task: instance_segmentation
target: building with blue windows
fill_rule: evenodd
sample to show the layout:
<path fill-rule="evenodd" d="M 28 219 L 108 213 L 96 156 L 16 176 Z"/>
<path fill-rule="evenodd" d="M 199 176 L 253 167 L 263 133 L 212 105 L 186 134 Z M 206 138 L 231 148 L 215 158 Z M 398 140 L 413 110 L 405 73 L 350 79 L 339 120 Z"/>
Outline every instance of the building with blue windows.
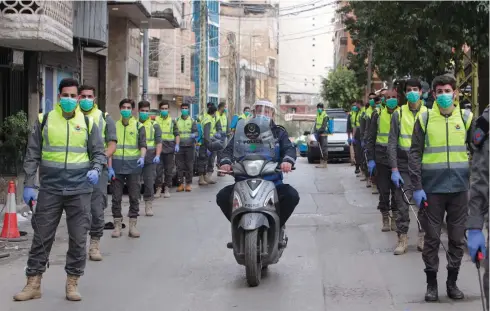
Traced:
<path fill-rule="evenodd" d="M 208 75 L 207 79 L 208 87 L 208 95 L 207 102 L 212 102 L 218 105 L 219 97 L 219 50 L 220 34 L 219 30 L 220 20 L 219 16 L 220 6 L 219 1 L 213 0 L 206 0 L 208 14 L 207 23 L 208 27 L 207 36 L 207 53 L 206 62 Z M 195 34 L 195 47 L 192 58 L 193 79 L 195 84 L 195 97 L 198 101 L 193 103 L 192 112 L 194 117 L 199 114 L 199 93 L 200 87 L 199 83 L 200 45 L 201 36 L 200 29 L 200 1 L 193 1 L 193 30 Z"/>

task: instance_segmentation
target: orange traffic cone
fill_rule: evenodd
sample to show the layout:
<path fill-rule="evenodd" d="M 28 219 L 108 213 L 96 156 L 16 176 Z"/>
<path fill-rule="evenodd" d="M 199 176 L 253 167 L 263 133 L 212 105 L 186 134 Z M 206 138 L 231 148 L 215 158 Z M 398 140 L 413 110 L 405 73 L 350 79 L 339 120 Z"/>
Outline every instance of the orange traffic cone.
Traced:
<path fill-rule="evenodd" d="M 28 239 L 21 236 L 18 228 L 16 208 L 16 203 L 15 196 L 16 190 L 14 181 L 9 181 L 8 190 L 8 194 L 6 206 L 6 211 L 4 215 L 3 227 L 0 236 L 0 240 L 6 240 L 14 242 L 26 241 Z"/>

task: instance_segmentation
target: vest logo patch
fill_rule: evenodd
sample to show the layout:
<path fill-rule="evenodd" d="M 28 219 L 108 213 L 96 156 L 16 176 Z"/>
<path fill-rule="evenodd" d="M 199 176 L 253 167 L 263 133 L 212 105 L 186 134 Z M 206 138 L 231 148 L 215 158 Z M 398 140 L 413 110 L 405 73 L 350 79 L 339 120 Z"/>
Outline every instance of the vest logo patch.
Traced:
<path fill-rule="evenodd" d="M 132 131 L 128 133 L 132 136 L 134 136 L 134 132 L 133 133 Z"/>
<path fill-rule="evenodd" d="M 460 130 L 461 128 L 459 124 L 458 124 L 455 126 L 456 130 Z"/>
<path fill-rule="evenodd" d="M 75 126 L 75 131 L 79 132 L 81 129 L 82 128 L 78 125 Z"/>

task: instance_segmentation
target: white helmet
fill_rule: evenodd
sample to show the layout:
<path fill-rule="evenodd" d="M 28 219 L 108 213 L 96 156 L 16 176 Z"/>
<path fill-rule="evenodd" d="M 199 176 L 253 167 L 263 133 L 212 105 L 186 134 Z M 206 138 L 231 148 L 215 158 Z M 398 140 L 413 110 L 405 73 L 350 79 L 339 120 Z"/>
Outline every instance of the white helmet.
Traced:
<path fill-rule="evenodd" d="M 264 116 L 268 118 L 272 118 L 276 112 L 276 107 L 270 101 L 266 100 L 257 100 L 253 105 L 251 109 L 253 112 L 255 117 L 258 116 Z"/>

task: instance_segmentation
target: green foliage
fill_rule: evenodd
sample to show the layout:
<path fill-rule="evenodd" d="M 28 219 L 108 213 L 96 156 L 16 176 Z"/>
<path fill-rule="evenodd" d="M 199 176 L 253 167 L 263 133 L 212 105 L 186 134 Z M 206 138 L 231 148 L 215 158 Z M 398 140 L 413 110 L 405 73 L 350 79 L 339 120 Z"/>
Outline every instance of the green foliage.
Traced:
<path fill-rule="evenodd" d="M 360 98 L 361 92 L 361 88 L 359 87 L 355 72 L 343 66 L 337 68 L 333 71 L 329 72 L 328 77 L 322 79 L 322 84 L 321 95 L 324 101 L 328 103 L 328 107 L 333 108 L 339 108 L 350 109 L 350 107 L 354 101 Z"/>
<path fill-rule="evenodd" d="M 10 174 L 16 174 L 19 172 L 19 168 L 23 160 L 27 144 L 29 133 L 29 126 L 27 116 L 25 112 L 21 111 L 6 118 L 0 128 L 0 157 L 2 164 L 1 170 Z"/>
<path fill-rule="evenodd" d="M 445 73 L 447 69 L 451 69 L 451 60 L 456 59 L 461 52 L 460 48 L 466 43 L 479 58 L 488 58 L 488 52 L 489 2 L 483 1 L 350 1 L 348 5 L 339 10 L 345 17 L 346 30 L 350 32 L 355 46 L 360 55 L 353 58 L 355 62 L 350 64 L 350 68 L 354 70 L 358 79 L 362 81 L 361 76 L 362 66 L 361 59 L 365 60 L 369 46 L 373 45 L 373 68 L 383 80 L 393 77 L 402 77 L 406 75 L 417 76 L 429 81 L 436 75 Z M 346 15 L 351 11 L 355 15 Z M 456 54 L 451 51 L 456 48 Z"/>

